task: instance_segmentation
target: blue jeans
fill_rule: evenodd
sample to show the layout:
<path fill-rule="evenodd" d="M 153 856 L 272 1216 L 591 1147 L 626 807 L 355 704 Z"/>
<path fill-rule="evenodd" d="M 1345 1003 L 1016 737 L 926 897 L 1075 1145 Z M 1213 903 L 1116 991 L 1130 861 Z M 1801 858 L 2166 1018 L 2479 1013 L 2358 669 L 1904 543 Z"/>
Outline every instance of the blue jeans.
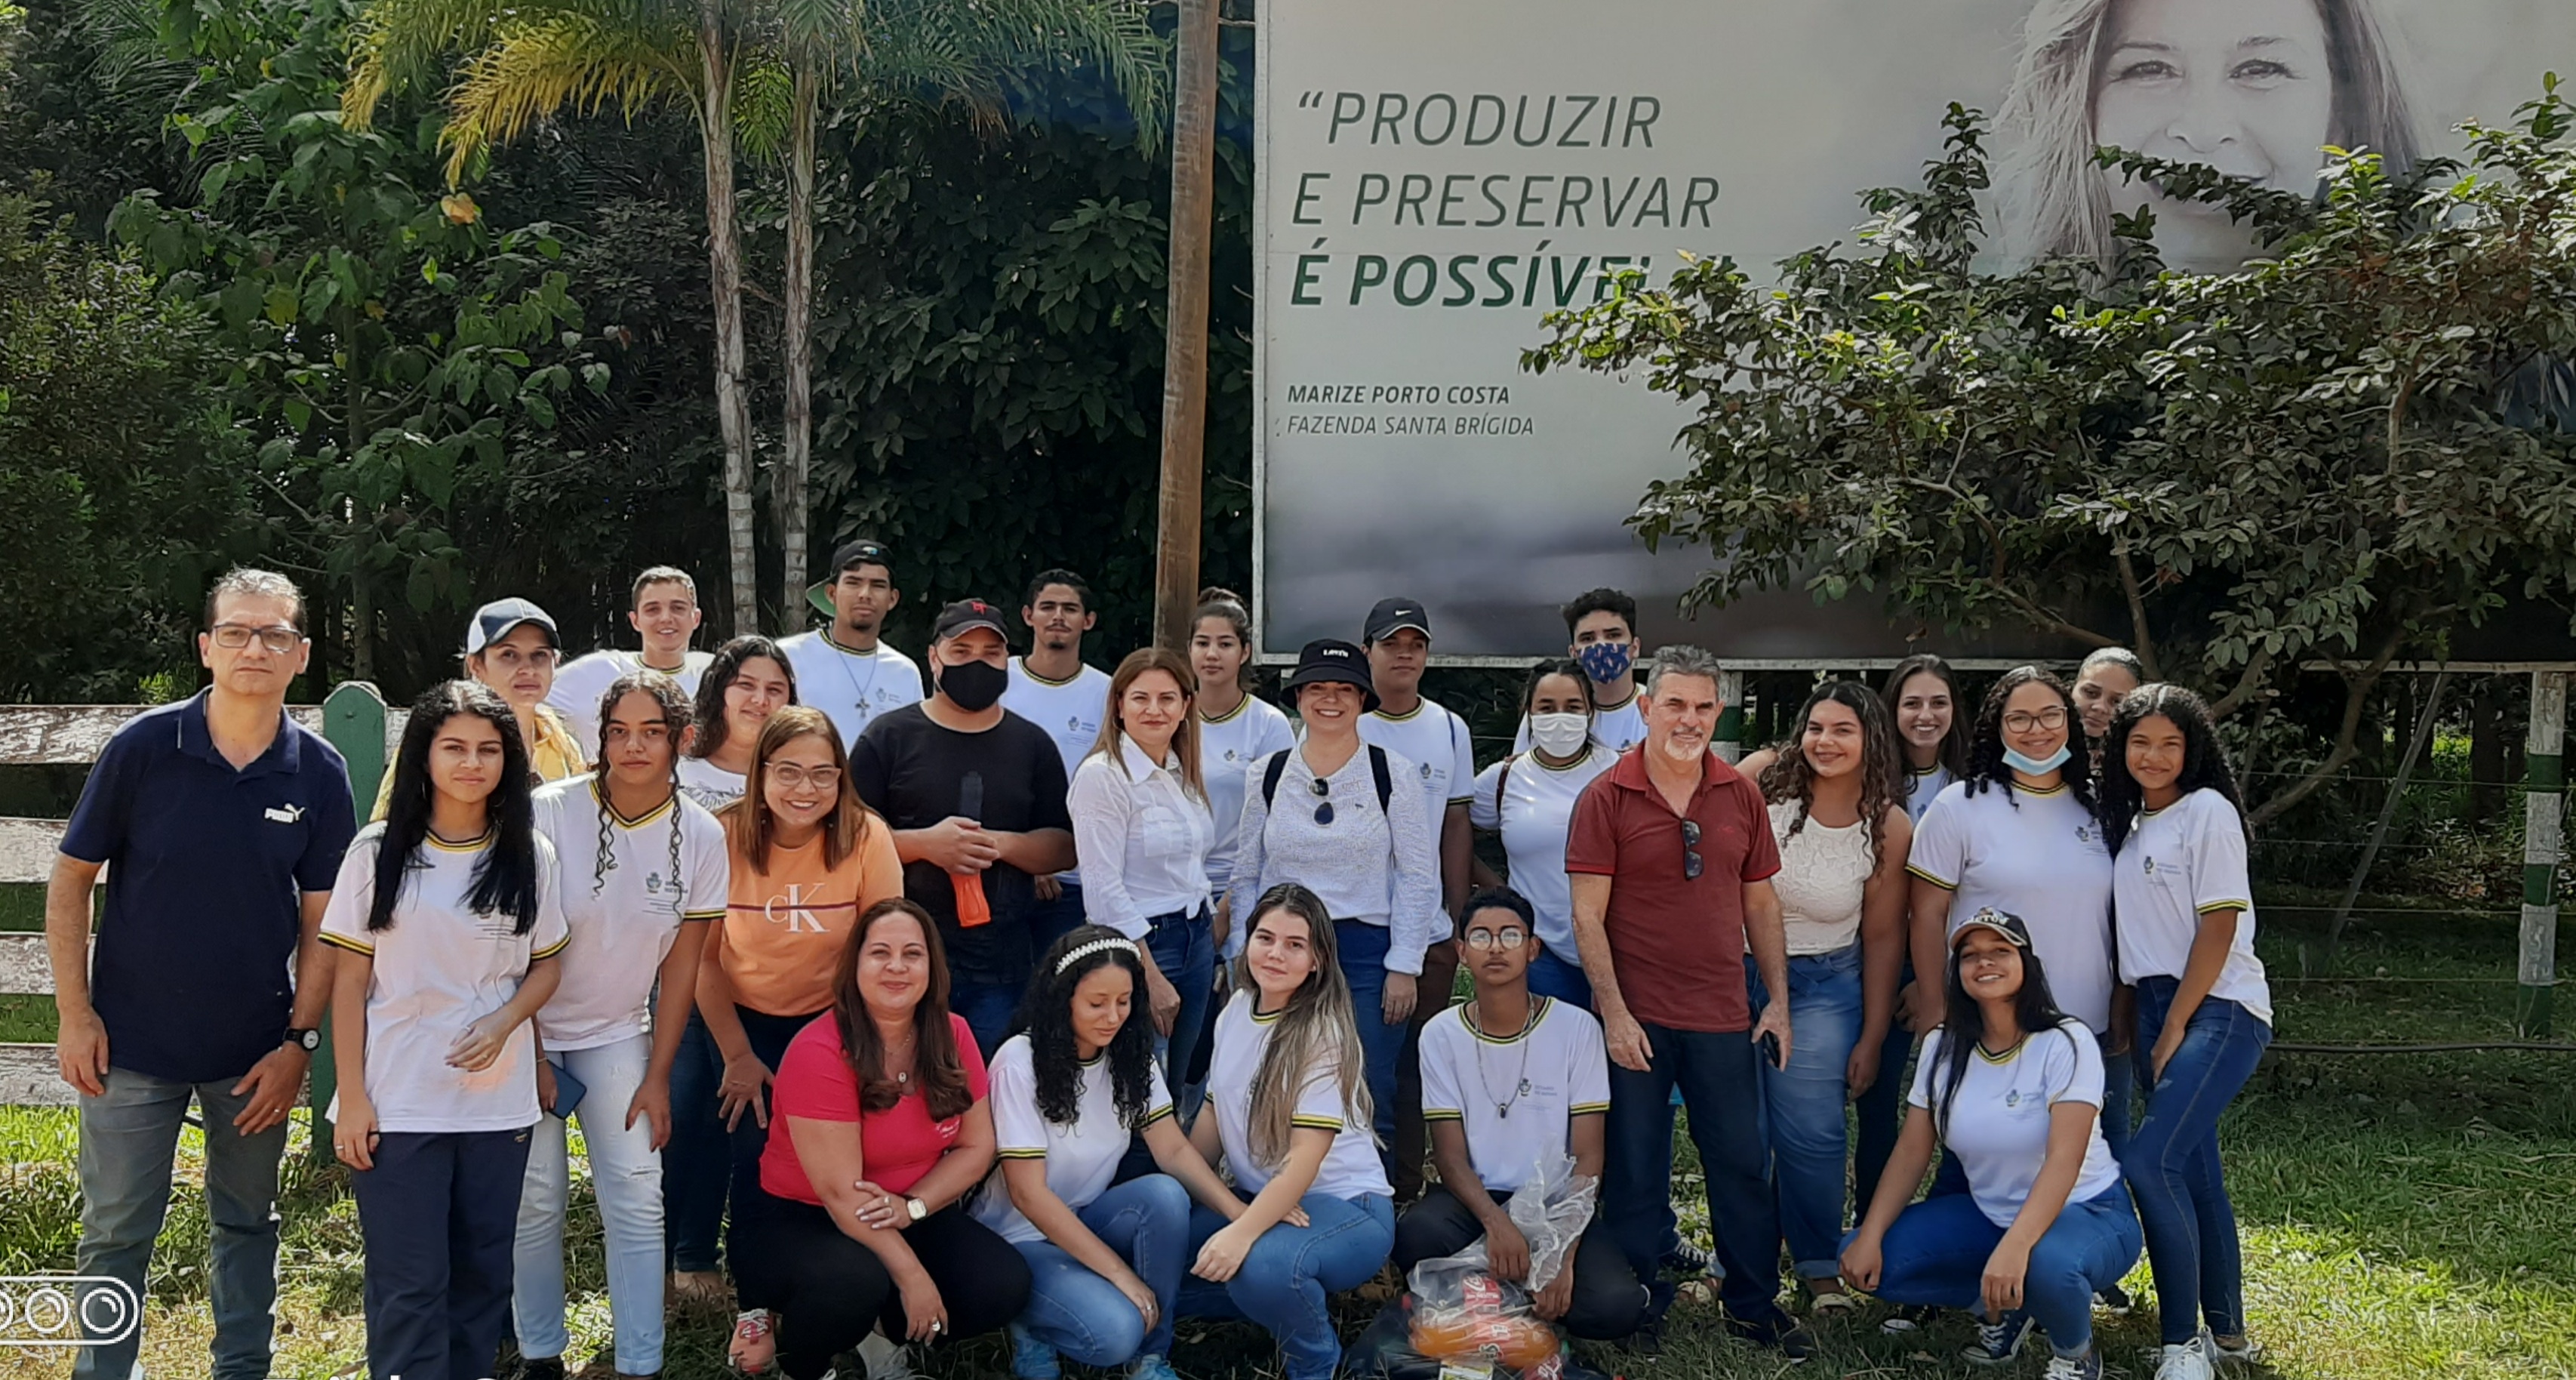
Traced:
<path fill-rule="evenodd" d="M 1763 1090 L 1763 1125 L 1776 1183 L 1781 1227 L 1796 1274 L 1805 1279 L 1835 1278 L 1845 1218 L 1847 1067 L 1862 1025 L 1861 949 L 1857 943 L 1832 953 L 1791 957 L 1787 964 L 1791 1026 L 1790 1057 L 1787 1068 L 1774 1068 L 1757 1054 Z M 1751 958 L 1745 964 L 1753 1015 L 1758 1020 L 1770 997 Z"/>
<path fill-rule="evenodd" d="M 1185 1087 L 1187 1073 L 1204 1029 L 1206 1012 L 1211 1002 L 1215 968 L 1215 955 L 1211 914 L 1203 908 L 1193 912 L 1174 912 L 1153 917 L 1146 946 L 1156 967 L 1176 989 L 1182 1002 L 1168 1038 L 1159 1038 L 1167 1085 L 1174 1094 L 1181 1125 L 1187 1126 L 1197 1110 L 1197 1095 Z"/>
<path fill-rule="evenodd" d="M 1031 1291 L 1019 1323 L 1040 1341 L 1081 1365 L 1096 1367 L 1119 1366 L 1141 1355 L 1167 1356 L 1171 1348 L 1177 1295 L 1190 1262 L 1190 1197 L 1175 1178 L 1154 1173 L 1116 1185 L 1076 1213 L 1084 1226 L 1129 1264 L 1158 1300 L 1159 1314 L 1152 1328 L 1117 1287 L 1051 1240 L 1013 1242 L 1030 1267 Z"/>
<path fill-rule="evenodd" d="M 1914 1035 L 1894 1016 L 1880 1049 L 1878 1079 L 1854 1101 L 1854 1219 L 1865 1216 L 1896 1144 L 1910 1085 L 1907 1066 L 1914 1050 Z M 1916 980 L 1909 961 L 1901 972 L 1899 990 Z"/>
<path fill-rule="evenodd" d="M 2116 1186 L 2089 1200 L 2067 1204 L 2031 1251 L 2024 1283 L 2024 1310 L 2036 1319 L 2060 1355 L 2081 1356 L 2090 1346 L 2094 1295 L 2114 1285 L 2133 1267 L 2141 1251 L 2141 1230 L 2124 1189 Z M 1982 1278 L 1988 1260 L 2005 1235 L 1965 1193 L 1926 1199 L 1907 1208 L 1886 1233 L 1877 1297 L 1889 1303 L 1952 1308 L 1983 1315 Z"/>
<path fill-rule="evenodd" d="M 646 1077 L 652 1037 L 638 1033 L 607 1045 L 548 1054 L 584 1084 L 586 1095 L 572 1114 L 581 1122 L 591 1179 L 605 1237 L 606 1277 L 612 1312 L 617 1372 L 648 1376 L 662 1370 L 664 1335 L 664 1203 L 662 1157 L 651 1148 L 651 1121 L 641 1116 L 627 1126 L 627 1108 Z M 548 1114 L 533 1129 L 516 1230 L 512 1306 L 520 1352 L 530 1358 L 561 1357 L 569 1344 L 565 1323 L 565 1228 L 569 1183 L 567 1122 Z"/>
<path fill-rule="evenodd" d="M 1310 1192 L 1299 1203 L 1309 1219 L 1309 1226 L 1274 1225 L 1253 1244 L 1233 1279 L 1219 1285 L 1190 1275 L 1183 1280 L 1178 1307 L 1185 1316 L 1250 1320 L 1267 1328 L 1280 1342 L 1286 1380 L 1330 1380 L 1338 1368 L 1342 1350 L 1326 1299 L 1332 1293 L 1355 1288 L 1377 1274 L 1393 1245 L 1394 1215 L 1391 1199 L 1372 1194 L 1348 1200 Z M 1222 1216 L 1203 1205 L 1192 1205 L 1187 1249 L 1192 1260 L 1208 1239 L 1228 1224 Z"/>
<path fill-rule="evenodd" d="M 1590 1011 L 1594 1004 L 1591 985 L 1580 966 L 1567 961 L 1543 947 L 1527 969 L 1527 983 L 1530 994 L 1550 997 Z"/>
<path fill-rule="evenodd" d="M 1386 975 L 1385 958 L 1390 946 L 1390 928 L 1353 920 L 1336 920 L 1335 925 L 1339 960 L 1350 990 L 1358 1036 L 1363 1050 L 1365 1078 L 1372 1102 L 1374 1128 L 1382 1157 L 1392 1163 L 1395 1140 L 1398 1073 L 1408 1023 L 1383 1020 L 1383 994 Z"/>
<path fill-rule="evenodd" d="M 75 1271 L 81 1275 L 114 1277 L 131 1286 L 130 1303 L 143 1299 L 151 1248 L 163 1224 L 171 1194 L 176 1144 L 192 1095 L 203 1109 L 206 1198 L 211 1240 L 207 1288 L 214 1326 L 210 1374 L 218 1380 L 268 1376 L 271 1364 L 279 1230 L 276 1208 L 279 1168 L 287 1137 L 286 1123 L 246 1138 L 233 1125 L 250 1100 L 229 1091 L 237 1079 L 191 1084 L 111 1067 L 100 1096 L 79 1098 L 78 1172 L 82 1201 Z M 73 1356 L 73 1374 L 83 1380 L 126 1380 L 141 1344 L 139 1325 L 119 1341 L 78 1349 Z"/>
<path fill-rule="evenodd" d="M 1082 888 L 1077 884 L 1063 884 L 1058 899 L 1034 901 L 1025 915 L 1030 930 L 1032 955 L 1041 955 L 1059 938 L 1086 923 Z"/>
<path fill-rule="evenodd" d="M 702 1018 L 693 1008 L 688 1016 L 671 1076 L 672 1130 L 663 1152 L 662 1192 L 668 1264 L 675 1271 L 698 1273 L 717 1270 L 729 1179 L 729 1150 L 717 1102 L 723 1060 Z"/>
<path fill-rule="evenodd" d="M 1672 1300 L 1675 1287 L 1661 1276 L 1660 1259 L 1670 1243 L 1673 1093 L 1680 1092 L 1704 1172 L 1716 1262 L 1724 1274 L 1720 1293 L 1731 1315 L 1752 1324 L 1779 1320 L 1779 1212 L 1767 1175 L 1759 1111 L 1760 1087 L 1749 1032 L 1683 1032 L 1646 1022 L 1642 1028 L 1653 1050 L 1648 1071 L 1638 1072 L 1611 1063 L 1603 1214 L 1636 1275 L 1653 1290 L 1652 1316 L 1660 1317 Z"/>
<path fill-rule="evenodd" d="M 950 1010 L 965 1019 L 977 1043 L 979 1055 L 988 1062 L 1007 1037 L 1010 1023 L 1025 995 L 1026 984 L 958 979 L 951 980 Z"/>
<path fill-rule="evenodd" d="M 2132 1053 L 2112 1054 L 2107 1047 L 2107 1037 L 2097 1037 L 2104 1068 L 2104 1100 L 2100 1123 L 2106 1143 L 2116 1159 L 2126 1160 L 2133 1119 L 2132 1104 L 2134 1093 L 2136 1046 Z"/>
<path fill-rule="evenodd" d="M 2273 1036 L 2270 1027 L 2239 1004 L 2212 996 L 2191 1013 L 2182 1041 L 2149 1092 L 2146 1111 L 2121 1161 L 2144 1228 L 2156 1285 L 2163 1342 L 2177 1344 L 2194 1337 L 2204 1316 L 2211 1332 L 2230 1337 L 2245 1333 L 2241 1255 L 2237 1225 L 2226 1189 L 2216 1126 L 2224 1110 L 2247 1081 Z M 2150 1054 L 2163 1032 L 2179 983 L 2172 976 L 2144 978 L 2137 983 L 2138 1051 Z"/>

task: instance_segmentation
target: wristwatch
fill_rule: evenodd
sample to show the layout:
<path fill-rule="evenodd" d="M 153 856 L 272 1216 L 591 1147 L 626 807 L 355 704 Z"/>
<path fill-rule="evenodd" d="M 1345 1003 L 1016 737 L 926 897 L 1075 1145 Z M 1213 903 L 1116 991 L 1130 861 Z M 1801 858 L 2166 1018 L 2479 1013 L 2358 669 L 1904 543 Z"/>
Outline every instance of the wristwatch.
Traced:
<path fill-rule="evenodd" d="M 290 1027 L 285 1030 L 282 1042 L 299 1048 L 309 1053 L 316 1051 L 321 1043 L 321 1032 L 315 1028 L 300 1028 Z"/>
<path fill-rule="evenodd" d="M 925 1219 L 928 1214 L 928 1210 L 924 1202 L 919 1197 L 906 1197 L 905 1202 L 910 1222 L 917 1223 Z"/>

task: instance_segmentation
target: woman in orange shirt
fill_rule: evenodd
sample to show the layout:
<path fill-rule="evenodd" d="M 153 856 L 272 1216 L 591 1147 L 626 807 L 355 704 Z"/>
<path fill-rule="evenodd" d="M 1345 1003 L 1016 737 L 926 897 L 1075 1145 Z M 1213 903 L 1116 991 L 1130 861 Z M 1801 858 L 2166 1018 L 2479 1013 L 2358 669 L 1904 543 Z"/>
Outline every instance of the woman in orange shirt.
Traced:
<path fill-rule="evenodd" d="M 835 961 L 858 916 L 877 900 L 902 895 L 902 870 L 888 825 L 856 797 L 840 737 L 827 717 L 809 706 L 778 709 L 763 725 L 740 799 L 719 813 L 728 841 L 730 880 L 726 919 L 711 930 L 697 977 L 696 1010 L 721 1057 L 721 1074 L 708 1087 L 699 1069 L 689 1096 L 713 1098 L 730 1135 L 728 1165 L 666 1163 L 666 1177 L 687 1176 L 686 1187 L 673 1195 L 672 1234 L 712 1242 L 729 1195 L 739 1202 L 766 1142 L 769 1116 L 764 1091 L 793 1037 L 815 1016 L 831 1010 Z M 719 1281 L 711 1272 L 675 1281 L 682 1289 L 700 1293 Z"/>

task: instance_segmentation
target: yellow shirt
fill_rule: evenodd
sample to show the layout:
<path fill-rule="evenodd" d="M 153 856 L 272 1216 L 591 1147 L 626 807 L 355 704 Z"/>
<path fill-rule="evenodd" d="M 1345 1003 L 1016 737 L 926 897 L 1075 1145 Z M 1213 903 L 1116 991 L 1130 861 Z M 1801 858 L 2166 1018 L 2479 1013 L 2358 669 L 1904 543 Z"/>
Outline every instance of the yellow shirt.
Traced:
<path fill-rule="evenodd" d="M 535 711 L 536 739 L 530 750 L 531 763 L 542 783 L 566 779 L 589 771 L 589 764 L 579 744 L 559 714 L 553 708 L 540 704 Z M 389 762 L 382 776 L 369 821 L 382 821 L 388 813 L 394 765 Z"/>
<path fill-rule="evenodd" d="M 723 933 L 723 968 L 741 1005 L 774 1016 L 803 1016 L 831 1005 L 836 966 L 845 941 L 858 916 L 880 899 L 903 894 L 903 870 L 887 824 L 872 817 L 858 846 L 835 868 L 826 868 L 824 842 L 819 835 L 798 849 L 772 845 L 766 873 L 755 869 L 749 858 L 737 851 L 730 856 L 729 902 Z"/>

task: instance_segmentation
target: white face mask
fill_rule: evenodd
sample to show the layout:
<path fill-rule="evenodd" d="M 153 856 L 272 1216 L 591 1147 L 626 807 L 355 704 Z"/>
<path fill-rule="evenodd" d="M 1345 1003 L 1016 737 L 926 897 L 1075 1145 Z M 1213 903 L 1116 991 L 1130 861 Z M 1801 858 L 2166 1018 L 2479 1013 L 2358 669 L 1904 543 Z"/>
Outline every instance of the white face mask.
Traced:
<path fill-rule="evenodd" d="M 1531 740 L 1539 750 L 1556 757 L 1572 756 L 1581 750 L 1589 738 L 1591 724 L 1589 716 L 1579 713 L 1533 714 L 1530 719 Z"/>

